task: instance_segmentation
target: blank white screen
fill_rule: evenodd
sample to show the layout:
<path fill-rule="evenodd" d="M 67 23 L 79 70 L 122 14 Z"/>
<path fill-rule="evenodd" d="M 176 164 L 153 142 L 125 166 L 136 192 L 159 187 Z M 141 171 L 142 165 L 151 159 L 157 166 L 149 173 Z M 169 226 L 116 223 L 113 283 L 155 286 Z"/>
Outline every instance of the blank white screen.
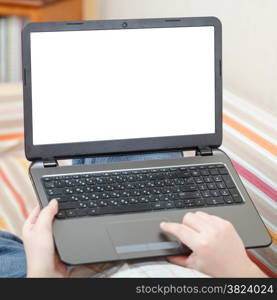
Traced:
<path fill-rule="evenodd" d="M 77 31 L 31 33 L 32 98 L 33 130 L 33 145 L 138 138 L 215 133 L 215 88 L 214 65 L 214 27 L 207 27 L 189 27 L 145 29 Z"/>

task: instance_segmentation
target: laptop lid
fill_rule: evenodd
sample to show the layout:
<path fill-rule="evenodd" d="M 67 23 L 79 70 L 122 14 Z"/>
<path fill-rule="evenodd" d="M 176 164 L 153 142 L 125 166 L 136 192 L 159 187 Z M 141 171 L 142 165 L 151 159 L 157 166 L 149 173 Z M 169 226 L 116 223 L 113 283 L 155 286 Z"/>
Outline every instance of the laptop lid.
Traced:
<path fill-rule="evenodd" d="M 23 52 L 25 151 L 28 160 L 56 158 L 68 158 L 101 154 L 160 150 L 191 149 L 199 147 L 218 147 L 222 141 L 222 119 L 221 22 L 213 17 L 195 18 L 92 21 L 70 22 L 29 23 L 22 32 Z"/>

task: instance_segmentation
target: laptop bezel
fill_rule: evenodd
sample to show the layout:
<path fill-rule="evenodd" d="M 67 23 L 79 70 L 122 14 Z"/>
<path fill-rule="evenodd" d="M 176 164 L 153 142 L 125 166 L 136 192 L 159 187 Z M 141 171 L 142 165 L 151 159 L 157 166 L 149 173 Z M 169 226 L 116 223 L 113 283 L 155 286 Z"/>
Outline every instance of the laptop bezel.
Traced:
<path fill-rule="evenodd" d="M 32 161 L 52 158 L 58 159 L 109 154 L 116 154 L 136 152 L 183 150 L 187 150 L 205 147 L 218 148 L 222 142 L 222 33 L 221 22 L 215 17 L 195 17 L 193 18 L 172 18 L 150 19 L 113 20 L 66 22 L 30 23 L 25 26 L 22 32 L 22 60 L 23 82 L 24 112 L 25 146 L 25 154 L 28 160 Z M 108 29 L 119 30 L 117 29 L 129 30 L 143 28 L 159 28 L 182 27 L 198 27 L 201 26 L 214 26 L 215 64 L 215 133 L 211 134 L 206 134 L 175 136 L 129 139 L 119 140 L 83 142 L 59 144 L 37 145 L 33 145 L 32 112 L 32 95 L 30 33 L 35 32 L 78 31 L 85 30 L 101 30 Z"/>

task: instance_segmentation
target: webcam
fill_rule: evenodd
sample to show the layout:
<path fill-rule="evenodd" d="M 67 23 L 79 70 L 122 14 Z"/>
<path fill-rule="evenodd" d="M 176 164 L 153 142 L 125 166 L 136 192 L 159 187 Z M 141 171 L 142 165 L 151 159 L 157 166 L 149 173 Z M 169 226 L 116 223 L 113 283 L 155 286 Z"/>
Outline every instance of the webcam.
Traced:
<path fill-rule="evenodd" d="M 123 28 L 126 28 L 128 26 L 127 22 L 123 22 L 122 25 Z"/>

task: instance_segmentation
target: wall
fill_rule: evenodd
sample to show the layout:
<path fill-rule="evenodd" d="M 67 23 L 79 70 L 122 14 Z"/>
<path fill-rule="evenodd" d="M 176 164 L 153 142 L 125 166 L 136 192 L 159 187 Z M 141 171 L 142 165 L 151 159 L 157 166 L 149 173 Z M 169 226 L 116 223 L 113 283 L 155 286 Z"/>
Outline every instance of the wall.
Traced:
<path fill-rule="evenodd" d="M 91 11 L 85 10 L 85 15 L 88 19 L 94 17 L 101 19 L 134 18 L 168 17 L 195 16 L 203 16 L 212 15 L 220 18 L 223 25 L 223 45 L 224 79 L 224 86 L 238 95 L 247 99 L 253 103 L 257 104 L 273 114 L 277 115 L 277 29 L 277 0 L 96 0 L 96 13 L 93 15 Z M 94 0 L 84 0 L 88 7 Z"/>

